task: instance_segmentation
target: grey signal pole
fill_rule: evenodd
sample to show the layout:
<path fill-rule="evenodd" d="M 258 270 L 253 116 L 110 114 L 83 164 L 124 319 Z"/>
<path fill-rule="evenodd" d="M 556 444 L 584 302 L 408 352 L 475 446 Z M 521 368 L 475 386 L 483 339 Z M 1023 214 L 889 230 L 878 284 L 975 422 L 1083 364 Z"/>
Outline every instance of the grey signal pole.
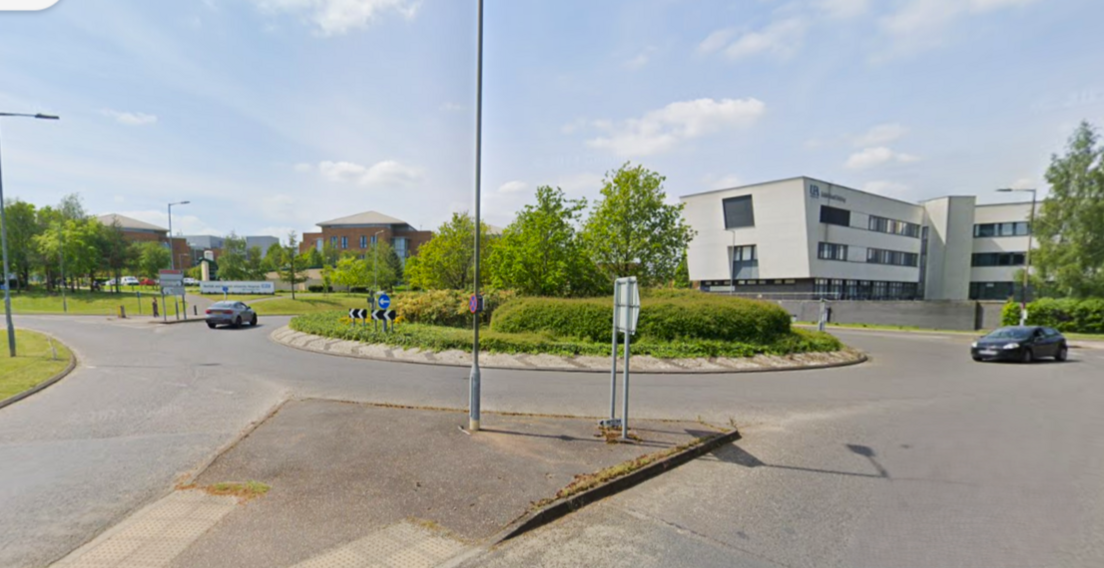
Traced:
<path fill-rule="evenodd" d="M 8 247 L 6 235 L 7 231 L 5 210 L 6 206 L 3 194 L 2 174 L 0 174 L 0 248 L 2 248 L 3 264 L 3 284 L 6 324 L 10 357 L 16 357 L 16 345 L 15 330 L 12 319 L 11 309 Z M 0 111 L 0 117 L 21 117 L 51 120 L 58 120 L 59 116 L 39 113 L 35 114 L 5 113 Z"/>
<path fill-rule="evenodd" d="M 480 209 L 481 165 L 482 73 L 483 47 L 483 0 L 478 0 L 477 65 L 477 77 L 475 175 L 474 230 L 474 293 L 477 298 L 480 291 L 480 230 L 481 226 Z M 474 334 L 473 347 L 473 363 L 470 376 L 470 402 L 469 431 L 474 432 L 480 430 L 480 401 L 481 393 L 479 361 L 479 326 L 480 314 L 477 310 L 473 315 Z"/>

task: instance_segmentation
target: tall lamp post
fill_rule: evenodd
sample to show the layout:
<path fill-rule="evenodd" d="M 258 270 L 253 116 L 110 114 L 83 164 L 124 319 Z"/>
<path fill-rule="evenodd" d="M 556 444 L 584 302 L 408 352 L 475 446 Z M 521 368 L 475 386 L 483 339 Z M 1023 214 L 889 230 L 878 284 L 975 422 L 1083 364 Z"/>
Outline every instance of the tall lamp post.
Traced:
<path fill-rule="evenodd" d="M 483 63 L 483 0 L 478 0 L 477 63 L 476 135 L 475 146 L 475 190 L 474 213 L 474 294 L 477 302 L 480 292 L 480 238 L 481 220 L 480 216 L 481 158 L 482 87 Z M 469 432 L 480 430 L 480 417 L 481 381 L 479 363 L 479 331 L 480 313 L 474 308 L 473 319 L 474 334 L 473 345 L 473 361 L 470 377 Z"/>
<path fill-rule="evenodd" d="M 168 210 L 169 234 L 170 261 L 171 269 L 175 270 L 174 239 L 172 229 L 172 207 L 175 205 L 185 205 L 190 204 L 190 201 L 180 201 L 182 202 L 168 203 Z"/>
<path fill-rule="evenodd" d="M 1020 326 L 1026 325 L 1027 311 L 1026 307 L 1027 301 L 1027 294 L 1031 264 L 1031 254 L 1033 243 L 1033 236 L 1037 198 L 1037 189 L 1031 189 L 1001 188 L 996 190 L 999 192 L 1030 192 L 1032 196 L 1032 202 L 1028 228 L 1028 239 L 1027 248 L 1025 256 L 1025 267 L 1022 280 L 1021 301 L 1021 311 Z"/>
<path fill-rule="evenodd" d="M 6 324 L 10 356 L 14 358 L 16 354 L 16 344 L 15 331 L 12 319 L 11 310 L 10 287 L 8 251 L 6 233 L 7 226 L 5 213 L 6 205 L 4 201 L 3 191 L 2 174 L 0 174 L 0 247 L 2 247 L 3 265 L 3 284 Z M 0 112 L 0 117 L 19 117 L 49 120 L 58 120 L 60 116 L 40 113 L 32 114 L 12 113 Z"/>

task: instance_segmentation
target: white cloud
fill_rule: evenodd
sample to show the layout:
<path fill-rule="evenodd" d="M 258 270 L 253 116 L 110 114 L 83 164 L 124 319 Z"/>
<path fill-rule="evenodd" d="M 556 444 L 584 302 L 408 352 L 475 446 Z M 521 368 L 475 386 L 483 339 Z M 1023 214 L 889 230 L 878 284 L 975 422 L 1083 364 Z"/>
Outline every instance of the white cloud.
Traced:
<path fill-rule="evenodd" d="M 526 182 L 518 180 L 514 180 L 502 184 L 498 189 L 499 193 L 506 193 L 506 194 L 522 192 L 530 187 Z"/>
<path fill-rule="evenodd" d="M 343 161 L 339 162 L 325 161 L 318 164 L 318 170 L 322 177 L 332 182 L 353 183 L 366 186 L 410 186 L 421 179 L 421 172 L 416 168 L 410 167 L 393 160 L 385 160 L 368 167 L 355 163 Z"/>
<path fill-rule="evenodd" d="M 844 19 L 857 17 L 865 14 L 869 10 L 870 4 L 870 0 L 818 0 L 815 5 L 831 17 L 839 19 Z"/>
<path fill-rule="evenodd" d="M 308 163 L 296 163 L 293 167 L 296 172 L 303 173 L 309 172 L 313 170 L 313 165 Z"/>
<path fill-rule="evenodd" d="M 800 48 L 808 26 L 803 20 L 796 18 L 792 18 L 775 22 L 758 31 L 754 31 L 743 34 L 723 50 L 724 55 L 733 60 L 760 54 L 769 54 L 781 57 L 787 57 L 797 52 Z"/>
<path fill-rule="evenodd" d="M 909 195 L 911 191 L 910 187 L 904 184 L 896 182 L 883 180 L 869 181 L 861 187 L 865 191 L 881 195 L 898 199 L 906 199 Z"/>
<path fill-rule="evenodd" d="M 445 112 L 458 112 L 464 109 L 462 105 L 452 102 L 444 102 L 438 109 Z"/>
<path fill-rule="evenodd" d="M 649 63 L 651 55 L 657 51 L 657 47 L 650 46 L 625 62 L 626 67 L 633 70 L 640 69 Z"/>
<path fill-rule="evenodd" d="M 886 147 L 873 147 L 862 150 L 851 155 L 845 163 L 845 167 L 858 170 L 872 168 L 892 163 L 908 163 L 918 161 L 918 157 L 912 155 L 896 152 Z"/>
<path fill-rule="evenodd" d="M 100 113 L 114 119 L 119 123 L 130 126 L 139 126 L 153 124 L 158 121 L 158 117 L 154 115 L 140 112 L 125 112 L 108 109 L 104 109 Z"/>
<path fill-rule="evenodd" d="M 874 126 L 864 133 L 854 138 L 853 144 L 860 147 L 883 146 L 899 139 L 908 133 L 908 129 L 897 123 L 888 123 Z"/>
<path fill-rule="evenodd" d="M 702 178 L 703 184 L 707 190 L 737 187 L 742 184 L 742 180 L 737 176 L 733 174 L 727 174 L 729 175 L 715 176 L 706 176 Z"/>
<path fill-rule="evenodd" d="M 252 0 L 262 11 L 270 14 L 289 13 L 303 16 L 319 29 L 322 35 L 329 36 L 344 34 L 352 30 L 366 27 L 382 14 L 389 12 L 394 12 L 407 19 L 412 19 L 416 14 L 421 2 L 413 0 Z"/>
<path fill-rule="evenodd" d="M 601 136 L 587 141 L 588 146 L 609 150 L 620 156 L 641 156 L 655 154 L 670 150 L 680 142 L 699 137 L 725 129 L 746 126 L 756 121 L 765 112 L 766 104 L 754 98 L 716 100 L 707 98 L 672 103 L 660 109 L 649 111 L 639 118 L 633 118 L 617 123 L 610 121 L 594 121 L 594 126 L 607 132 L 607 136 Z"/>
<path fill-rule="evenodd" d="M 882 31 L 898 42 L 897 48 L 914 49 L 935 45 L 941 42 L 943 29 L 958 18 L 989 12 L 1000 9 L 1025 6 L 1038 0 L 908 0 L 899 9 L 883 18 L 880 23 Z"/>
<path fill-rule="evenodd" d="M 1022 177 L 1013 182 L 1009 187 L 1016 189 L 1036 189 L 1040 187 L 1038 183 L 1034 178 L 1028 177 Z"/>
<path fill-rule="evenodd" d="M 735 34 L 735 30 L 731 28 L 725 28 L 713 32 L 700 43 L 697 48 L 698 53 L 707 54 L 717 51 L 727 45 Z"/>
<path fill-rule="evenodd" d="M 574 195 L 588 195 L 597 194 L 603 186 L 604 176 L 600 174 L 591 172 L 584 172 L 559 178 L 556 183 L 552 185 L 561 189 L 567 194 Z"/>
<path fill-rule="evenodd" d="M 579 118 L 569 123 L 565 124 L 561 127 L 561 132 L 565 134 L 571 134 L 586 127 L 589 122 L 584 118 Z"/>

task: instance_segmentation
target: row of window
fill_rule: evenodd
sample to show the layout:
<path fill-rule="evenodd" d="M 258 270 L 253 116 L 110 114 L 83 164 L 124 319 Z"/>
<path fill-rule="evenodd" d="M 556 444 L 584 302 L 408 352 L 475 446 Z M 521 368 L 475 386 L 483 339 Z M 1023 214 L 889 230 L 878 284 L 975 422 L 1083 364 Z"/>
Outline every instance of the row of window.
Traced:
<path fill-rule="evenodd" d="M 1028 222 L 1007 222 L 1003 223 L 975 224 L 974 229 L 974 237 L 996 237 L 1019 236 L 1027 236 L 1030 232 L 1030 228 Z"/>
<path fill-rule="evenodd" d="M 972 266 L 977 267 L 1010 266 L 1021 266 L 1025 265 L 1025 253 L 1021 252 L 999 252 L 995 253 L 976 253 L 972 255 Z"/>
<path fill-rule="evenodd" d="M 330 242 L 331 246 L 336 247 L 340 246 L 341 249 L 348 249 L 349 241 L 347 236 L 341 236 L 340 238 L 336 236 L 330 236 Z M 359 241 L 359 249 L 368 249 L 369 237 L 366 235 L 361 235 Z M 407 239 L 395 238 L 396 252 L 399 244 L 401 242 L 405 251 L 405 240 Z M 372 246 L 373 246 L 378 242 L 377 235 L 372 235 L 370 239 Z"/>
<path fill-rule="evenodd" d="M 845 245 L 821 242 L 818 247 L 818 258 L 824 260 L 829 260 L 846 261 L 848 254 L 848 246 Z"/>
<path fill-rule="evenodd" d="M 920 238 L 920 225 L 913 223 L 871 215 L 869 218 L 869 230 L 883 233 L 896 234 L 916 238 Z"/>
<path fill-rule="evenodd" d="M 919 298 L 919 290 L 917 282 L 866 281 L 831 279 L 814 279 L 814 294 L 818 296 L 846 300 L 914 300 Z"/>
<path fill-rule="evenodd" d="M 1015 282 L 971 282 L 969 289 L 969 299 L 974 300 L 1005 300 L 1017 296 L 1019 288 Z"/>
<path fill-rule="evenodd" d="M 867 248 L 867 263 L 914 267 L 918 266 L 919 258 L 919 254 L 906 252 L 871 248 Z"/>

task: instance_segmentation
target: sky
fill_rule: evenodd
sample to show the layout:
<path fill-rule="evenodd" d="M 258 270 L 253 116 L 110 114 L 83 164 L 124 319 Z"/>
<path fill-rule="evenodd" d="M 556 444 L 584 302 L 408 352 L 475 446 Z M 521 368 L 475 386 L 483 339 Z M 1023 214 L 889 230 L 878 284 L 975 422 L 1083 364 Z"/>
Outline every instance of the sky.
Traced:
<path fill-rule="evenodd" d="M 996 187 L 1045 187 L 1045 168 L 1082 119 L 1104 128 L 1104 58 L 1097 34 L 1104 2 L 1085 0 L 485 0 L 482 207 L 485 221 L 504 227 L 543 184 L 595 202 L 605 174 L 630 161 L 661 173 L 670 202 L 685 194 L 803 175 L 911 201 L 946 195 L 979 195 L 979 203 L 1021 198 L 992 192 Z M 316 230 L 315 223 L 373 209 L 429 231 L 475 202 L 476 0 L 62 0 L 42 12 L 0 12 L 0 112 L 57 113 L 60 122 L 5 118 L 0 125 L 4 195 L 45 206 L 77 191 L 91 214 L 118 213 L 167 227 L 166 203 L 190 200 L 173 211 L 175 233 L 275 235 Z"/>

